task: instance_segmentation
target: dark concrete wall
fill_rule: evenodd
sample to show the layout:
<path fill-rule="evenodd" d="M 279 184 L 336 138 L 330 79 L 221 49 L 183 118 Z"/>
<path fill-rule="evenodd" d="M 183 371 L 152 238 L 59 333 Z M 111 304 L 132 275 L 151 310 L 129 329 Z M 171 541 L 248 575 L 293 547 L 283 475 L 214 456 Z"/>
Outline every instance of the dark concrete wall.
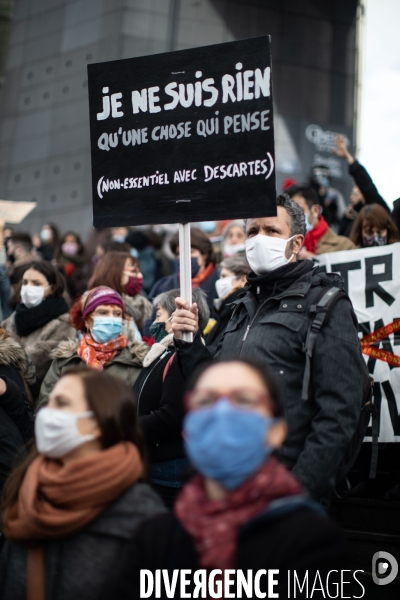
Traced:
<path fill-rule="evenodd" d="M 19 0 L 15 3 L 2 104 L 0 108 L 0 199 L 37 200 L 38 206 L 21 227 L 37 232 L 44 221 L 54 221 L 65 231 L 72 228 L 85 235 L 91 226 L 90 160 L 86 64 L 216 43 L 265 34 L 272 35 L 274 91 L 276 103 L 276 136 L 278 185 L 288 175 L 304 180 L 315 157 L 314 146 L 304 137 L 307 124 L 316 124 L 323 130 L 343 131 L 351 138 L 353 112 L 354 52 L 356 0 L 267 0 L 241 2 L 228 0 Z M 338 179 L 338 187 L 346 188 L 346 179 Z"/>

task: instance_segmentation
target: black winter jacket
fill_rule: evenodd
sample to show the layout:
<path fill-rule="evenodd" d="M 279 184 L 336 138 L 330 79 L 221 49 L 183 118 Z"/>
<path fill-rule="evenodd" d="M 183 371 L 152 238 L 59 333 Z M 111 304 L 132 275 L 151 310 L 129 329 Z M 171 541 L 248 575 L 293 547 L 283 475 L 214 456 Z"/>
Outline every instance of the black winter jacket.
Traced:
<path fill-rule="evenodd" d="M 173 345 L 165 348 L 161 355 L 154 359 L 147 367 L 143 367 L 134 387 L 134 392 L 137 399 L 137 404 L 139 420 L 148 448 L 151 462 L 156 462 L 185 457 L 182 441 L 182 423 L 184 414 L 183 397 L 185 386 L 185 382 L 176 358 L 169 362 L 176 352 Z M 151 349 L 145 360 L 151 360 L 152 351 L 161 344 L 155 344 Z M 164 371 L 167 369 L 164 380 Z M 171 339 L 172 344 L 172 336 L 167 336 Z"/>
<path fill-rule="evenodd" d="M 323 580 L 327 572 L 333 569 L 345 569 L 345 544 L 340 531 L 324 515 L 304 505 L 287 512 L 269 510 L 246 523 L 240 531 L 238 540 L 235 569 L 241 569 L 246 576 L 248 568 L 252 570 L 253 576 L 260 569 L 279 569 L 278 581 L 279 585 L 273 589 L 283 599 L 294 597 L 299 598 L 310 598 L 312 582 L 307 593 L 301 594 L 298 589 L 295 597 L 292 588 L 289 596 L 287 587 L 288 571 L 296 570 L 299 575 L 308 570 L 310 583 L 314 580 L 316 570 L 319 570 Z M 141 525 L 126 552 L 121 576 L 114 588 L 110 589 L 107 597 L 116 600 L 129 600 L 140 597 L 140 569 L 149 569 L 154 574 L 157 569 L 168 569 L 170 580 L 174 569 L 191 569 L 192 578 L 194 571 L 201 568 L 192 537 L 186 532 L 173 514 L 169 513 L 148 520 Z M 261 592 L 267 592 L 266 577 L 262 577 L 260 582 Z M 181 598 L 178 584 L 174 598 Z M 312 597 L 317 598 L 325 597 L 316 592 Z M 163 585 L 161 598 L 166 599 Z"/>
<path fill-rule="evenodd" d="M 393 206 L 392 217 L 396 224 L 400 232 L 400 198 L 396 200 L 395 200 L 393 204 Z"/>
<path fill-rule="evenodd" d="M 390 214 L 390 210 L 384 199 L 380 195 L 373 181 L 365 167 L 355 160 L 349 167 L 349 173 L 353 178 L 355 183 L 360 190 L 367 204 L 371 204 L 375 203 L 381 205 Z"/>
<path fill-rule="evenodd" d="M 324 273 L 320 267 L 313 267 L 311 260 L 288 264 L 273 272 L 276 279 L 272 289 L 271 275 L 263 278 L 250 273 L 244 295 L 236 301 L 232 317 L 220 341 L 215 355 L 217 359 L 248 358 L 266 362 L 276 375 L 280 384 L 285 414 L 288 425 L 288 435 L 279 454 L 281 461 L 289 467 L 301 483 L 318 500 L 330 493 L 334 485 L 336 472 L 359 421 L 362 398 L 362 359 L 356 326 L 356 318 L 349 299 L 344 296 L 337 301 L 317 338 L 312 359 L 309 400 L 301 401 L 303 380 L 306 361 L 304 346 L 311 317 L 310 308 L 318 300 L 324 286 L 344 286 L 340 275 Z M 192 345 L 175 339 L 181 369 L 186 378 L 192 373 L 198 364 L 211 358 L 197 335 Z"/>
<path fill-rule="evenodd" d="M 241 289 L 234 290 L 234 291 L 221 301 L 219 301 L 219 307 L 214 306 L 214 310 L 212 315 L 217 321 L 215 325 L 205 339 L 207 346 L 211 346 L 212 348 L 216 348 L 221 337 L 232 315 L 233 306 L 233 302 L 236 301 L 243 290 Z"/>

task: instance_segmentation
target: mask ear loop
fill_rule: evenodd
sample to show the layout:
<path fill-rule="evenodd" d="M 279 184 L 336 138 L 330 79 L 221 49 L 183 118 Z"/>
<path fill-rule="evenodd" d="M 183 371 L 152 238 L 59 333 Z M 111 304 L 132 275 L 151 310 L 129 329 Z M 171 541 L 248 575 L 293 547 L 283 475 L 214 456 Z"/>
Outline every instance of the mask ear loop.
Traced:
<path fill-rule="evenodd" d="M 168 322 L 172 320 L 172 314 L 165 322 L 164 328 L 168 335 L 170 333 L 171 329 L 170 330 L 166 330 L 165 327 Z"/>
<path fill-rule="evenodd" d="M 286 245 L 292 240 L 300 234 L 295 234 L 286 240 Z M 292 261 L 293 256 L 295 256 L 295 255 L 293 252 L 289 259 L 286 259 L 287 261 L 286 265 L 287 264 Z M 297 254 L 296 255 L 297 257 Z"/>

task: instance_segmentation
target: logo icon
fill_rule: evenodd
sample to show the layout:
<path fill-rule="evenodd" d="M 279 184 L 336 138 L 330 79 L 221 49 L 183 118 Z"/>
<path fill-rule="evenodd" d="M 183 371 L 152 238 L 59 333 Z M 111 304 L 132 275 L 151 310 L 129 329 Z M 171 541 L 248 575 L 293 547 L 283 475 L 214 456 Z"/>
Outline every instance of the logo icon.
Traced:
<path fill-rule="evenodd" d="M 398 573 L 398 563 L 394 556 L 387 552 L 379 551 L 374 554 L 372 561 L 372 574 L 373 582 L 377 585 L 387 585 L 394 581 Z"/>

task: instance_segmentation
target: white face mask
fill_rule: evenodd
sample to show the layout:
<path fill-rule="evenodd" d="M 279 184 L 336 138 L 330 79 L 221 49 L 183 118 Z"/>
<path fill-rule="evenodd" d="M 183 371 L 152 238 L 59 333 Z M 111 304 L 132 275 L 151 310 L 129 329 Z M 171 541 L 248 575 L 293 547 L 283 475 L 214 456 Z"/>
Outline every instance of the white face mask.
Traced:
<path fill-rule="evenodd" d="M 237 253 L 246 251 L 245 250 L 245 244 L 243 241 L 242 243 L 234 244 L 225 244 L 223 247 L 223 254 L 225 257 L 229 257 L 234 255 Z"/>
<path fill-rule="evenodd" d="M 245 241 L 246 256 L 252 270 L 258 275 L 268 273 L 290 262 L 293 257 L 293 253 L 288 260 L 285 255 L 287 243 L 291 241 L 295 236 L 285 239 L 259 234 Z"/>
<path fill-rule="evenodd" d="M 307 233 L 313 229 L 314 227 L 312 223 L 310 223 L 309 219 L 311 215 L 311 210 L 309 213 L 305 215 L 305 219 L 306 229 Z"/>
<path fill-rule="evenodd" d="M 44 242 L 49 241 L 52 235 L 50 230 L 46 229 L 40 231 L 40 239 Z"/>
<path fill-rule="evenodd" d="M 48 286 L 45 288 L 41 286 L 27 285 L 23 285 L 21 289 L 21 299 L 23 304 L 28 308 L 36 307 L 44 300 L 44 296 L 45 290 L 52 286 Z"/>
<path fill-rule="evenodd" d="M 231 276 L 227 277 L 218 279 L 215 283 L 216 290 L 219 298 L 223 298 L 230 294 L 232 290 L 233 286 L 233 282 L 236 277 L 234 276 Z"/>
<path fill-rule="evenodd" d="M 78 413 L 58 409 L 42 408 L 38 413 L 35 422 L 35 435 L 37 448 L 40 454 L 49 458 L 61 458 L 73 450 L 87 441 L 93 440 L 96 436 L 90 434 L 82 435 L 77 428 L 77 420 L 84 417 L 94 417 L 92 410 Z"/>

